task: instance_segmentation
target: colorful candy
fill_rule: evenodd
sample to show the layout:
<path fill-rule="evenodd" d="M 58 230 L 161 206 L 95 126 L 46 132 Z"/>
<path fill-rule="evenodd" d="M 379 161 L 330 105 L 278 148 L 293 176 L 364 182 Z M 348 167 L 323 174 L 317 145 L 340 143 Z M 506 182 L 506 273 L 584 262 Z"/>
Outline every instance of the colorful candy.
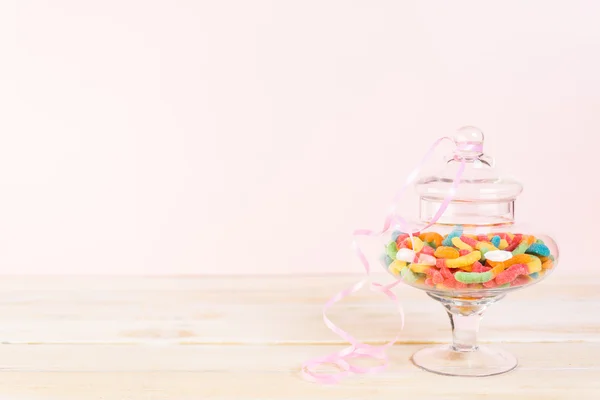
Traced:
<path fill-rule="evenodd" d="M 425 232 L 427 233 L 422 233 L 418 236 L 422 241 L 434 244 L 434 246 L 430 246 L 436 248 L 442 245 L 443 238 L 439 233 L 435 232 Z"/>
<path fill-rule="evenodd" d="M 416 262 L 417 260 L 415 251 L 412 250 L 407 248 L 400 248 L 397 252 L 395 258 L 398 260 L 406 262 Z"/>
<path fill-rule="evenodd" d="M 414 283 L 418 278 L 412 271 L 409 267 L 404 267 L 400 272 L 402 279 L 406 282 L 410 283 Z"/>
<path fill-rule="evenodd" d="M 439 259 L 439 258 L 446 259 L 454 259 L 459 257 L 460 255 L 459 251 L 453 247 L 441 246 L 436 249 L 434 253 L 434 256 Z"/>
<path fill-rule="evenodd" d="M 445 246 L 452 246 L 452 239 L 455 237 L 459 237 L 462 235 L 463 231 L 463 227 L 459 225 L 454 228 L 454 229 L 451 233 L 447 235 L 447 237 L 441 243 Z"/>
<path fill-rule="evenodd" d="M 453 237 L 451 241 L 453 245 L 459 249 L 460 250 L 467 250 L 472 251 L 473 249 L 473 247 L 462 241 L 461 238 L 457 237 Z"/>
<path fill-rule="evenodd" d="M 407 246 L 409 249 L 413 249 L 415 252 L 419 252 L 423 248 L 424 244 L 422 240 L 417 236 L 412 236 L 412 241 L 410 237 L 406 239 L 405 239 Z M 414 244 L 414 249 L 413 247 Z"/>
<path fill-rule="evenodd" d="M 529 254 L 533 254 L 537 256 L 542 256 L 547 257 L 550 255 L 550 251 L 548 247 L 545 244 L 536 242 L 530 245 L 525 252 Z"/>
<path fill-rule="evenodd" d="M 469 265 L 470 265 L 477 261 L 481 258 L 481 252 L 477 251 L 473 251 L 467 255 L 463 256 L 453 259 L 449 259 L 445 260 L 446 267 L 453 268 L 463 267 Z"/>
<path fill-rule="evenodd" d="M 380 260 L 390 273 L 413 285 L 426 285 L 438 291 L 455 290 L 468 290 L 469 292 L 526 285 L 535 280 L 539 279 L 553 267 L 555 260 L 550 247 L 542 240 L 530 235 L 507 232 L 474 235 L 463 233 L 463 226 L 456 226 L 446 237 L 436 232 L 419 232 L 411 235 L 398 231 L 392 232 L 392 239 L 385 248 L 385 252 L 381 255 Z"/>
<path fill-rule="evenodd" d="M 533 236 L 524 236 L 519 244 L 512 252 L 513 255 L 516 255 L 525 253 L 532 244 L 534 243 L 535 239 Z"/>
<path fill-rule="evenodd" d="M 386 252 L 388 256 L 392 259 L 396 259 L 396 255 L 398 250 L 397 246 L 395 242 L 390 242 L 387 246 L 386 248 Z"/>
<path fill-rule="evenodd" d="M 491 271 L 483 272 L 465 272 L 461 271 L 455 273 L 454 276 L 457 281 L 464 283 L 484 283 L 494 279 Z"/>
<path fill-rule="evenodd" d="M 510 283 L 516 279 L 520 275 L 529 275 L 529 270 L 527 266 L 523 264 L 516 264 L 511 266 L 507 269 L 496 276 L 495 279 L 496 284 L 501 285 L 506 283 Z"/>

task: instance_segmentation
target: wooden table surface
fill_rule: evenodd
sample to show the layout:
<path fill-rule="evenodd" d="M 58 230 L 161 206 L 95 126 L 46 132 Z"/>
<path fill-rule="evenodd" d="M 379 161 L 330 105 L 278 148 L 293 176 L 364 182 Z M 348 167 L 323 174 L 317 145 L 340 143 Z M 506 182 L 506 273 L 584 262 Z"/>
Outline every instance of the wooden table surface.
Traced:
<path fill-rule="evenodd" d="M 488 310 L 481 329 L 481 342 L 498 342 L 517 356 L 521 364 L 512 373 L 486 378 L 451 378 L 423 372 L 408 361 L 413 352 L 432 343 L 446 343 L 450 337 L 449 321 L 442 306 L 415 289 L 403 286 L 397 289 L 406 313 L 406 326 L 397 345 L 390 348 L 391 366 L 380 374 L 347 377 L 340 385 L 325 386 L 303 381 L 299 372 L 302 361 L 344 348 L 345 344 L 325 327 L 321 318 L 321 304 L 337 291 L 357 281 L 357 276 L 315 277 L 135 277 L 4 277 L 0 282 L 1 400 L 64 399 L 140 400 L 257 399 L 461 399 L 500 398 L 521 399 L 600 399 L 600 274 L 590 277 L 559 275 L 560 271 L 538 285 L 511 294 Z M 365 289 L 331 309 L 330 317 L 357 337 L 370 343 L 381 343 L 395 336 L 400 324 L 391 304 L 381 295 Z M 389 283 L 389 276 L 378 279 Z"/>

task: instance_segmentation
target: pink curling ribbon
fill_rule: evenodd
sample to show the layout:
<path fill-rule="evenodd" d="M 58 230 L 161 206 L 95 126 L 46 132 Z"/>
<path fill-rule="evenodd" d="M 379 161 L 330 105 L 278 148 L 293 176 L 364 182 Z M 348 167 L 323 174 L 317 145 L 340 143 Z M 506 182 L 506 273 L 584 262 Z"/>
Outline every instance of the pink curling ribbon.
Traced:
<path fill-rule="evenodd" d="M 456 141 L 449 137 L 442 137 L 434 142 L 421 161 L 410 174 L 404 184 L 396 194 L 384 223 L 382 230 L 378 232 L 366 229 L 360 229 L 353 232 L 353 247 L 365 270 L 366 277 L 349 288 L 341 291 L 326 302 L 323 309 L 323 320 L 327 327 L 345 341 L 349 342 L 350 346 L 340 351 L 305 362 L 302 366 L 302 376 L 309 381 L 327 384 L 333 384 L 352 373 L 370 373 L 384 370 L 389 365 L 389 359 L 385 351 L 398 340 L 399 335 L 390 341 L 380 346 L 375 346 L 360 342 L 348 333 L 334 324 L 327 316 L 327 310 L 338 302 L 363 288 L 369 278 L 371 270 L 369 262 L 356 241 L 357 236 L 378 236 L 388 231 L 394 222 L 403 231 L 407 232 L 413 241 L 413 233 L 407 221 L 399 216 L 395 215 L 395 210 L 399 199 L 412 182 L 416 179 L 421 169 L 438 145 L 444 140 Z M 419 230 L 425 230 L 437 222 L 448 206 L 455 193 L 465 167 L 465 158 L 460 158 L 460 165 L 452 185 L 435 215 L 427 225 Z M 405 318 L 403 310 L 396 295 L 390 290 L 402 281 L 399 279 L 388 285 L 371 282 L 371 290 L 383 293 L 396 304 L 400 317 L 401 323 L 400 332 L 404 327 Z M 354 358 L 369 358 L 381 361 L 380 365 L 374 367 L 362 368 L 353 365 L 348 361 Z M 330 373 L 318 373 L 313 370 L 324 364 L 336 365 L 340 372 Z M 459 150 L 465 150 L 462 145 L 456 144 Z"/>

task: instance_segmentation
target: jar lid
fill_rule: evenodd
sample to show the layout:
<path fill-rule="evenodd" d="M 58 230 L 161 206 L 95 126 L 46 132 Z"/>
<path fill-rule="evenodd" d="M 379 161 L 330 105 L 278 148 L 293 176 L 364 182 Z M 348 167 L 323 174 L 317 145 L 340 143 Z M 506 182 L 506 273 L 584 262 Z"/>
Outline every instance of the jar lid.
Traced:
<path fill-rule="evenodd" d="M 510 223 L 514 222 L 514 202 L 516 198 L 522 191 L 523 187 L 519 182 L 511 178 L 501 176 L 495 167 L 494 159 L 483 153 L 484 136 L 480 129 L 471 126 L 467 126 L 458 130 L 454 137 L 455 147 L 453 152 L 446 157 L 446 163 L 443 169 L 436 174 L 420 178 L 414 185 L 420 197 L 420 219 L 424 222 L 429 222 L 437 211 L 445 198 L 451 190 L 459 169 L 464 161 L 464 169 L 449 205 L 437 223 L 442 224 L 489 225 Z"/>

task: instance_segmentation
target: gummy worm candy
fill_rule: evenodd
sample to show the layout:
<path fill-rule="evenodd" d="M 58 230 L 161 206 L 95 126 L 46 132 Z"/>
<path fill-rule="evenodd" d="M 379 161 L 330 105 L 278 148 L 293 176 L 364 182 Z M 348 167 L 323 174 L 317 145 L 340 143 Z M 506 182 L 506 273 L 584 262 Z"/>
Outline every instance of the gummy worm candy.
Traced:
<path fill-rule="evenodd" d="M 444 280 L 442 284 L 440 284 L 444 287 L 450 288 L 454 288 L 458 289 L 467 287 L 467 285 L 461 282 L 458 282 L 455 278 L 451 271 L 446 267 L 441 267 L 440 272 L 444 278 Z M 438 287 L 440 286 L 439 284 Z"/>
<path fill-rule="evenodd" d="M 460 240 L 473 248 L 476 246 L 477 242 L 477 240 L 473 238 L 466 235 L 462 235 L 461 237 L 460 235 Z"/>
<path fill-rule="evenodd" d="M 472 251 L 473 249 L 474 248 L 464 242 L 458 237 L 454 237 L 451 241 L 453 245 L 459 249 L 460 250 L 468 250 Z"/>
<path fill-rule="evenodd" d="M 490 241 L 497 249 L 500 244 L 501 240 L 500 236 L 496 235 L 497 236 L 492 237 Z"/>
<path fill-rule="evenodd" d="M 454 276 L 457 281 L 464 283 L 484 283 L 494 279 L 491 271 L 485 272 L 466 272 L 460 271 L 456 272 Z"/>
<path fill-rule="evenodd" d="M 534 243 L 535 239 L 533 236 L 526 236 L 512 252 L 513 255 L 524 254 L 529 247 Z"/>
<path fill-rule="evenodd" d="M 497 246 L 499 250 L 504 250 L 508 247 L 508 243 L 506 239 L 501 239 L 499 245 Z"/>
<path fill-rule="evenodd" d="M 480 241 L 476 244 L 475 248 L 478 250 L 482 250 L 485 252 L 494 250 L 498 250 L 499 249 L 492 244 L 488 242 Z"/>
<path fill-rule="evenodd" d="M 402 269 L 406 267 L 406 263 L 402 261 L 396 260 L 395 259 L 388 267 L 388 269 L 393 275 L 398 276 L 400 273 Z"/>
<path fill-rule="evenodd" d="M 410 249 L 406 248 L 402 248 L 397 251 L 395 259 L 407 262 L 415 262 L 416 258 L 416 255 L 414 251 Z"/>
<path fill-rule="evenodd" d="M 459 225 L 454 228 L 452 232 L 448 234 L 446 238 L 443 240 L 442 244 L 445 246 L 452 246 L 452 239 L 455 237 L 459 237 L 462 235 L 463 231 L 463 227 Z"/>
<path fill-rule="evenodd" d="M 533 255 L 527 254 L 519 254 L 504 262 L 505 266 L 509 267 L 516 264 L 525 264 L 529 269 L 530 273 L 539 272 L 542 268 L 542 261 L 537 257 Z"/>
<path fill-rule="evenodd" d="M 547 257 L 541 257 L 542 265 L 542 269 L 549 269 L 553 267 L 553 261 L 551 258 Z"/>
<path fill-rule="evenodd" d="M 395 260 L 397 251 L 398 251 L 397 246 L 395 242 L 390 242 L 386 248 L 386 252 L 389 257 Z"/>
<path fill-rule="evenodd" d="M 430 246 L 426 244 L 426 246 L 425 244 L 421 250 L 421 253 L 424 254 L 432 255 L 432 257 L 435 253 L 435 250 Z"/>
<path fill-rule="evenodd" d="M 522 239 L 522 235 L 520 234 L 516 234 L 512 239 L 509 245 L 505 250 L 507 251 L 511 251 L 511 252 L 518 246 Z"/>
<path fill-rule="evenodd" d="M 423 248 L 424 244 L 422 240 L 418 237 L 416 236 L 412 236 L 412 242 L 410 237 L 406 239 L 404 241 L 406 245 L 409 249 L 412 249 L 416 251 L 414 252 L 419 252 Z M 413 245 L 414 243 L 414 247 L 413 249 Z"/>
<path fill-rule="evenodd" d="M 467 266 L 472 264 L 480 259 L 482 255 L 480 251 L 474 251 L 469 254 L 465 256 L 461 256 L 457 258 L 444 260 L 447 267 L 451 268 L 455 268 Z"/>
<path fill-rule="evenodd" d="M 443 282 L 444 278 L 440 271 L 434 268 L 429 268 L 426 274 L 431 277 L 433 285 L 434 284 L 438 284 Z"/>
<path fill-rule="evenodd" d="M 421 253 L 418 258 L 417 262 L 421 264 L 433 266 L 435 266 L 437 261 L 435 257 L 431 255 Z"/>
<path fill-rule="evenodd" d="M 445 259 L 454 259 L 459 257 L 459 251 L 452 247 L 442 246 L 440 246 L 435 250 L 434 255 L 435 257 Z"/>
<path fill-rule="evenodd" d="M 470 250 L 459 250 L 459 255 L 462 256 L 469 254 L 472 251 Z"/>
<path fill-rule="evenodd" d="M 432 268 L 430 267 L 432 266 L 428 265 L 415 263 L 413 263 L 409 265 L 410 270 L 416 273 L 425 273 Z"/>
<path fill-rule="evenodd" d="M 400 274 L 403 280 L 410 283 L 414 283 L 418 279 L 416 275 L 412 272 L 410 268 L 406 267 L 404 267 L 400 272 Z"/>
<path fill-rule="evenodd" d="M 426 232 L 419 235 L 420 239 L 427 242 L 431 242 L 435 244 L 435 248 L 441 246 L 442 242 L 445 239 L 439 233 L 435 232 Z"/>
<path fill-rule="evenodd" d="M 472 271 L 475 272 L 486 272 L 492 269 L 491 267 L 486 267 L 482 265 L 479 261 L 477 261 L 473 264 L 472 269 Z"/>
<path fill-rule="evenodd" d="M 526 264 L 516 264 L 511 266 L 507 269 L 496 276 L 495 281 L 498 285 L 502 285 L 513 281 L 520 275 L 529 275 L 529 270 Z"/>
<path fill-rule="evenodd" d="M 532 244 L 527 248 L 526 253 L 533 254 L 538 256 L 542 256 L 547 257 L 550 255 L 550 251 L 548 247 L 545 244 L 536 242 Z"/>
<path fill-rule="evenodd" d="M 409 235 L 405 233 L 403 233 L 399 235 L 399 236 L 394 240 L 397 244 L 399 248 L 403 242 L 408 238 L 409 238 Z"/>

